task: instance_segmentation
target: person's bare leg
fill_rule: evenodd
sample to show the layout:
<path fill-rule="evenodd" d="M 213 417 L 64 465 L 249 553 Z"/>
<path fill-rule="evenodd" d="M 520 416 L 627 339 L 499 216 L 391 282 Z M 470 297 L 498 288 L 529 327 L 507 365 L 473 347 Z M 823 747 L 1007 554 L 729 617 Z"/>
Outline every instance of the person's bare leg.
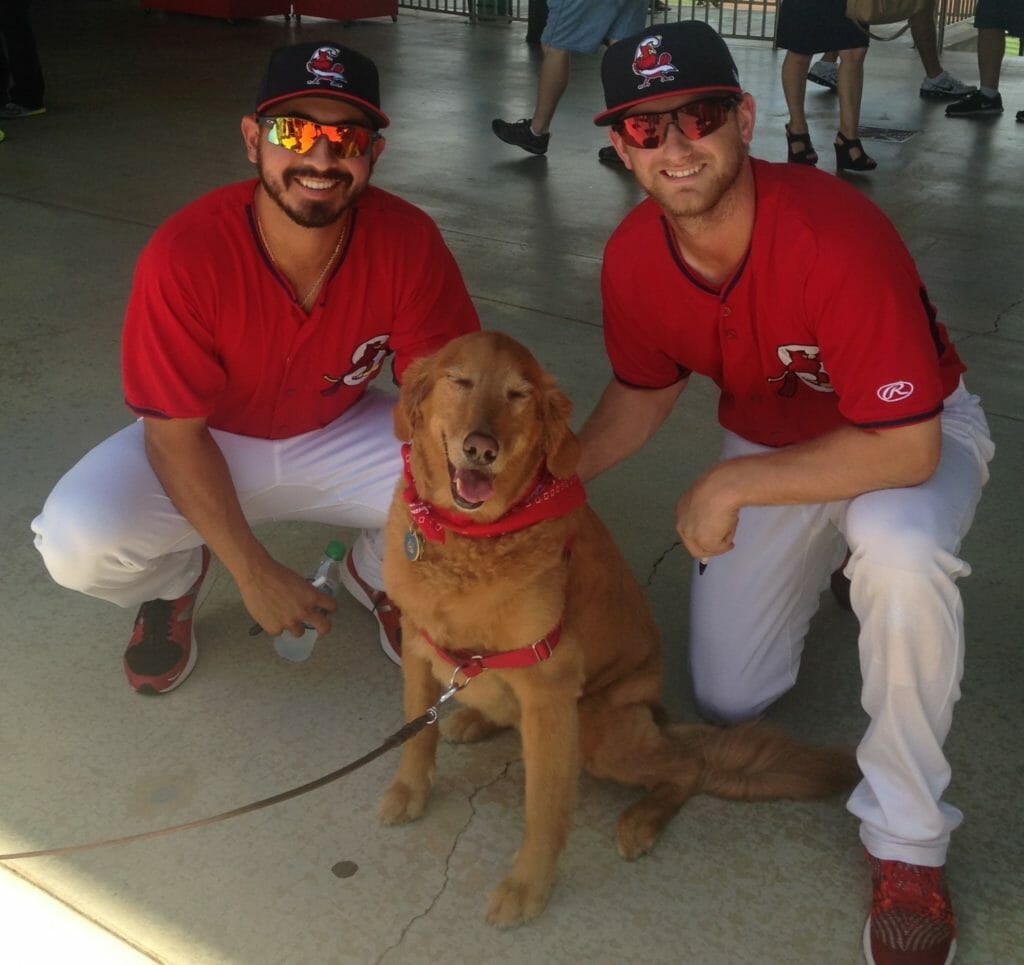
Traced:
<path fill-rule="evenodd" d="M 839 101 L 839 133 L 847 140 L 856 140 L 858 136 L 859 122 L 863 87 L 864 63 L 867 51 L 866 47 L 841 50 L 837 80 L 837 90 Z M 850 158 L 854 161 L 867 154 L 860 148 L 854 147 L 850 152 Z M 842 143 L 837 135 L 835 143 L 839 147 Z"/>
<path fill-rule="evenodd" d="M 997 91 L 999 86 L 1001 67 L 1005 50 L 1005 31 L 997 28 L 980 28 L 978 32 L 977 49 L 980 83 L 981 87 Z"/>
<path fill-rule="evenodd" d="M 795 135 L 808 133 L 808 125 L 805 112 L 806 78 L 812 56 L 787 51 L 781 69 L 781 83 L 789 114 L 789 121 L 786 127 L 788 133 Z M 803 145 L 792 145 L 798 148 L 794 153 L 800 154 L 807 150 Z"/>
<path fill-rule="evenodd" d="M 932 2 L 909 18 L 910 30 L 914 45 L 928 78 L 933 79 L 942 73 L 943 69 L 939 58 L 937 46 L 937 35 L 935 17 L 935 4 Z"/>
<path fill-rule="evenodd" d="M 531 122 L 531 128 L 535 134 L 542 135 L 548 131 L 559 102 L 568 85 L 571 60 L 571 52 L 546 46 L 543 49 L 543 58 L 539 74 L 535 109 Z"/>
<path fill-rule="evenodd" d="M 839 101 L 839 131 L 848 139 L 857 139 L 863 87 L 863 68 L 867 47 L 841 51 L 837 79 L 837 90 Z"/>

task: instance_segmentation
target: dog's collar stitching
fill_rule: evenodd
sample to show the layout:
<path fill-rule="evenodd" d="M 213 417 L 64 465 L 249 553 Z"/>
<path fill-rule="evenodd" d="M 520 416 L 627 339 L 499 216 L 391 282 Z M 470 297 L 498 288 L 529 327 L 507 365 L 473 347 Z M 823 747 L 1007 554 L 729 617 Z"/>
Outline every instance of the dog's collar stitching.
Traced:
<path fill-rule="evenodd" d="M 402 445 L 403 472 L 406 484 L 402 494 L 416 525 L 427 540 L 444 543 L 447 530 L 475 538 L 487 538 L 521 530 L 541 521 L 566 515 L 586 502 L 586 494 L 579 477 L 575 474 L 567 479 L 557 479 L 542 471 L 528 490 L 526 496 L 499 519 L 489 523 L 480 523 L 456 518 L 443 510 L 421 499 L 416 489 L 410 466 L 411 444 Z"/>

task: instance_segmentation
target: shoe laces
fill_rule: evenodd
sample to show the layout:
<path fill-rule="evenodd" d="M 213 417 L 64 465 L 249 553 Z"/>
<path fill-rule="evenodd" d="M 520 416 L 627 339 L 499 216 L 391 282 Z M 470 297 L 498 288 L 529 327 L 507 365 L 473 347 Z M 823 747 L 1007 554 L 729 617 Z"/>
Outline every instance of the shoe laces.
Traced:
<path fill-rule="evenodd" d="M 142 605 L 140 614 L 143 632 L 139 645 L 161 645 L 165 644 L 170 635 L 173 613 L 174 602 L 162 599 L 148 601 Z"/>
<path fill-rule="evenodd" d="M 922 866 L 896 861 L 879 859 L 869 855 L 874 889 L 871 911 L 873 919 L 890 912 L 904 912 L 952 928 L 954 924 L 954 916 L 945 881 L 943 867 Z"/>

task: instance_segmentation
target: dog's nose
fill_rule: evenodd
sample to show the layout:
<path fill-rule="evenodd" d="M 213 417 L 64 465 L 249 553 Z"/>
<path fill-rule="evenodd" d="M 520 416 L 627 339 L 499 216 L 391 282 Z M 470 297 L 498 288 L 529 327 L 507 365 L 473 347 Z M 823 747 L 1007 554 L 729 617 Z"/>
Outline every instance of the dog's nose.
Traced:
<path fill-rule="evenodd" d="M 488 465 L 492 464 L 498 455 L 498 442 L 492 437 L 482 433 L 474 432 L 467 436 L 463 443 L 463 451 L 467 458 L 477 463 Z"/>

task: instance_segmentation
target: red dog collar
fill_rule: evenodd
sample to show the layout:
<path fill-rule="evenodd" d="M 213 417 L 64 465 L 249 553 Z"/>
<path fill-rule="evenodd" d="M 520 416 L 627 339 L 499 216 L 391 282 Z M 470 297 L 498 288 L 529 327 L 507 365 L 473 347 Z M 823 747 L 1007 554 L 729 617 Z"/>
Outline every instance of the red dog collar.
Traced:
<path fill-rule="evenodd" d="M 426 539 L 437 542 L 445 542 L 446 530 L 476 538 L 486 538 L 520 530 L 542 521 L 566 515 L 587 501 L 585 491 L 577 475 L 564 479 L 556 479 L 547 472 L 541 472 L 525 497 L 512 507 L 499 519 L 491 523 L 477 523 L 466 517 L 457 517 L 419 498 L 411 472 L 410 463 L 411 445 L 403 444 L 402 449 L 404 477 L 407 484 L 403 491 L 403 496 L 416 525 Z"/>

